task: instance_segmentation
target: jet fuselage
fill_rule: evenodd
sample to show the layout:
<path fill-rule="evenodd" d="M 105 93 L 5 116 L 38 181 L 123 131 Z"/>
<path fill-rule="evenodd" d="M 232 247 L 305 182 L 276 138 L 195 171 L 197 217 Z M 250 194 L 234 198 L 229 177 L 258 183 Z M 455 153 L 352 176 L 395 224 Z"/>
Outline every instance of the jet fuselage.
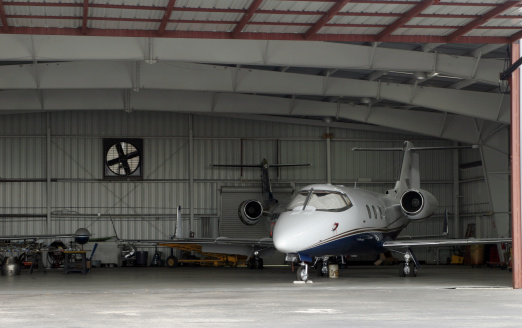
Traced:
<path fill-rule="evenodd" d="M 386 240 L 394 239 L 407 224 L 410 220 L 402 213 L 398 199 L 390 195 L 376 193 L 365 190 L 325 184 L 308 186 L 302 189 L 294 198 L 285 211 L 281 213 L 273 231 L 273 239 L 276 249 L 286 254 L 299 254 L 301 258 L 325 256 L 350 255 L 360 255 L 384 251 L 381 245 Z"/>

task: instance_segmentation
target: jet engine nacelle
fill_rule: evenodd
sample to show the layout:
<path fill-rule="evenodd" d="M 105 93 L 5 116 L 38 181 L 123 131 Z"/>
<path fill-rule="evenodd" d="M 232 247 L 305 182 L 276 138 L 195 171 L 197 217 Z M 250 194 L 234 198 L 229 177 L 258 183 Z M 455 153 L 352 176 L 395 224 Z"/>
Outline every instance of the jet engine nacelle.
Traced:
<path fill-rule="evenodd" d="M 413 190 L 413 189 L 405 192 L 402 196 L 400 202 L 401 208 L 403 212 L 409 219 L 413 220 L 422 219 L 431 216 L 436 210 L 438 206 L 438 202 L 432 194 L 425 190 L 420 189 L 418 190 Z"/>
<path fill-rule="evenodd" d="M 239 206 L 238 211 L 238 215 L 241 221 L 246 225 L 253 225 L 257 224 L 263 213 L 263 206 L 259 201 L 255 200 L 247 200 L 242 202 Z"/>

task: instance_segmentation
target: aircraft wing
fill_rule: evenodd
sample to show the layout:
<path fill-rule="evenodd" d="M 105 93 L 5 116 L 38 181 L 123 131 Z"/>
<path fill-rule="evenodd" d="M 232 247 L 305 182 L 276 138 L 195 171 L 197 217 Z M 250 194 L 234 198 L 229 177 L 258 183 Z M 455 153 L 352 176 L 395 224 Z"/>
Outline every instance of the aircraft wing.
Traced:
<path fill-rule="evenodd" d="M 201 245 L 201 250 L 204 252 L 227 254 L 233 254 L 250 256 L 257 252 L 260 254 L 271 254 L 275 251 L 272 238 L 254 239 L 231 238 L 223 237 L 219 237 L 217 238 L 177 238 L 162 240 L 116 239 L 120 242 L 126 242 L 131 244 L 152 245 L 163 247 L 172 247 L 176 248 L 175 244 L 186 244 Z"/>
<path fill-rule="evenodd" d="M 251 246 L 256 246 L 273 247 L 273 242 L 272 238 L 254 239 L 231 238 L 223 237 L 216 238 L 178 238 L 158 240 L 146 239 L 117 239 L 118 241 L 123 242 L 145 244 L 211 244 L 216 244 L 225 245 L 229 244 Z"/>
<path fill-rule="evenodd" d="M 416 240 L 401 240 L 387 241 L 383 243 L 383 247 L 388 248 L 415 247 L 422 246 L 460 246 L 465 245 L 488 244 L 509 243 L 513 242 L 511 238 L 492 238 L 478 239 L 471 238 L 467 239 L 442 239 L 434 240 L 436 239 Z"/>

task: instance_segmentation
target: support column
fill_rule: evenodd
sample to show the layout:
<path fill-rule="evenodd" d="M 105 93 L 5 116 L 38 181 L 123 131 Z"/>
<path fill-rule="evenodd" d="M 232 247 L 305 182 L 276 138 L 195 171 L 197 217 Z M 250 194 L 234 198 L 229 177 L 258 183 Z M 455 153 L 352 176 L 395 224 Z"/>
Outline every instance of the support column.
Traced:
<path fill-rule="evenodd" d="M 193 116 L 191 113 L 189 116 L 189 198 L 190 216 L 189 233 L 190 238 L 194 230 L 194 171 L 194 151 L 193 128 Z"/>
<path fill-rule="evenodd" d="M 47 112 L 46 115 L 46 227 L 45 225 L 46 234 L 50 234 L 51 216 L 52 196 L 52 192 L 51 179 L 52 172 L 51 141 L 51 133 L 50 116 L 50 112 Z"/>
<path fill-rule="evenodd" d="M 326 141 L 326 157 L 327 183 L 331 185 L 331 139 L 332 135 L 330 133 L 330 128 L 326 126 L 326 135 L 325 133 Z"/>
<path fill-rule="evenodd" d="M 453 202 L 453 210 L 454 214 L 453 231 L 449 234 L 454 238 L 461 238 L 460 231 L 460 180 L 459 182 L 460 177 L 459 164 L 460 166 L 459 159 L 459 149 L 455 149 L 453 152 L 453 193 L 454 197 Z M 458 142 L 454 142 L 454 146 L 458 146 Z"/>
<path fill-rule="evenodd" d="M 511 150 L 512 154 L 511 161 L 512 209 L 512 230 L 513 246 L 512 260 L 513 286 L 516 290 L 522 288 L 522 247 L 521 212 L 521 170 L 520 159 L 521 153 L 520 132 L 520 109 L 521 105 L 520 90 L 522 83 L 520 83 L 520 71 L 518 68 L 512 75 L 510 80 L 511 88 Z M 520 58 L 520 41 L 512 44 L 512 63 Z"/>

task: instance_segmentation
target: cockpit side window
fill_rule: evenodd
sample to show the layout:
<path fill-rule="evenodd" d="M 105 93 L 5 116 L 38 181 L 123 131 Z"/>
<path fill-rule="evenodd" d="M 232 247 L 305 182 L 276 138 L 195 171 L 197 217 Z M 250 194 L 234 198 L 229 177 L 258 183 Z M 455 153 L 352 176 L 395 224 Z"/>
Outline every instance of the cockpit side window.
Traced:
<path fill-rule="evenodd" d="M 366 205 L 366 206 L 368 213 L 369 218 L 371 219 L 371 211 L 368 205 Z"/>
<path fill-rule="evenodd" d="M 308 191 L 305 190 L 296 195 L 293 200 L 289 204 L 287 209 L 291 211 L 292 210 L 297 207 L 313 206 L 316 210 L 321 211 L 327 211 L 336 212 L 343 211 L 351 207 L 352 205 L 351 201 L 346 195 L 339 192 L 333 191 L 316 190 Z M 310 191 L 312 193 L 309 195 Z"/>
<path fill-rule="evenodd" d="M 373 212 L 376 220 L 377 219 L 378 219 L 376 208 L 372 205 Z"/>

